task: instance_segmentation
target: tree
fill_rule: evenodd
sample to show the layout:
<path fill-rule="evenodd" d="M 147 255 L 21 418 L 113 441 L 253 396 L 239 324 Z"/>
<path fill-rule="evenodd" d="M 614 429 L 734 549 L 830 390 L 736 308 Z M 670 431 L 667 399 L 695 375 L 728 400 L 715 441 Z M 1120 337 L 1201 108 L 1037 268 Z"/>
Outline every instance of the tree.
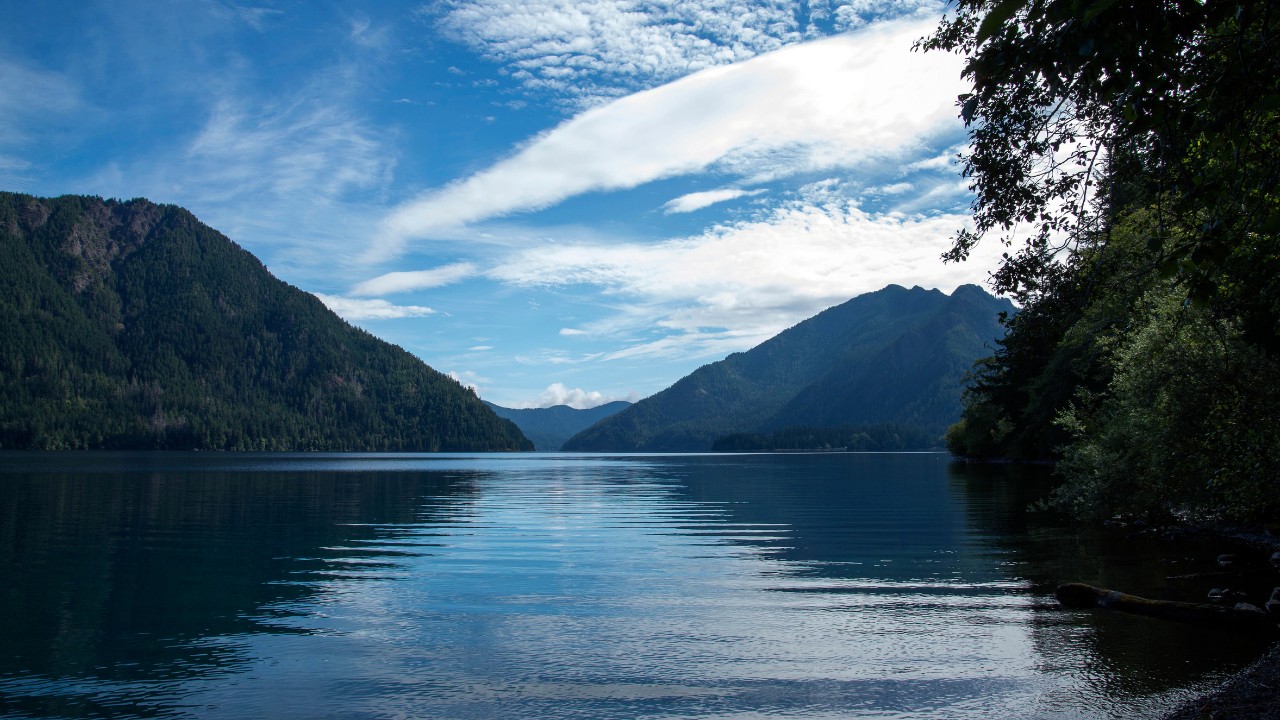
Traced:
<path fill-rule="evenodd" d="M 979 364 L 969 390 L 963 420 L 948 433 L 948 445 L 961 454 L 1059 458 L 1066 483 L 1058 501 L 1081 513 L 1128 511 L 1256 520 L 1280 514 L 1279 396 L 1248 389 L 1276 385 L 1280 341 L 1280 8 L 1268 0 L 1127 2 L 1123 0 L 957 0 L 953 11 L 920 47 L 965 53 L 972 90 L 957 100 L 971 143 L 961 162 L 974 194 L 972 227 L 958 232 L 945 258 L 960 261 L 981 241 L 1001 241 L 1010 249 L 993 273 L 993 285 L 1021 305 L 995 355 Z M 1178 497 L 1178 508 L 1160 499 Z"/>
<path fill-rule="evenodd" d="M 1144 323 L 1127 334 L 1109 361 L 1114 364 L 1114 378 L 1103 397 L 1089 397 L 1085 391 L 1060 419 L 1075 441 L 1066 446 L 1062 466 L 1070 482 L 1058 489 L 1057 502 L 1086 517 L 1122 512 L 1260 521 L 1280 514 L 1280 418 L 1280 359 L 1269 357 L 1242 339 L 1239 329 L 1215 319 L 1208 311 L 1181 302 L 1178 295 L 1167 290 L 1150 291 L 1142 300 Z"/>
<path fill-rule="evenodd" d="M 1093 235 L 1105 235 L 1117 216 L 1140 204 L 1151 208 L 1157 220 L 1148 239 L 1150 268 L 1174 279 L 1196 302 L 1229 301 L 1247 313 L 1251 339 L 1277 347 L 1280 305 L 1252 302 L 1249 296 L 1263 290 L 1275 298 L 1280 202 L 1277 186 L 1280 179 L 1280 11 L 1271 0 L 1126 2 L 1119 0 L 957 0 L 954 13 L 920 47 L 964 52 L 969 58 L 964 72 L 974 91 L 959 98 L 960 113 L 970 131 L 971 149 L 962 162 L 974 194 L 974 228 L 959 231 L 947 258 L 963 260 L 981 239 L 993 235 L 1014 249 L 994 275 L 996 288 L 1025 302 L 1037 298 L 1045 276 L 1063 251 L 1071 252 Z"/>

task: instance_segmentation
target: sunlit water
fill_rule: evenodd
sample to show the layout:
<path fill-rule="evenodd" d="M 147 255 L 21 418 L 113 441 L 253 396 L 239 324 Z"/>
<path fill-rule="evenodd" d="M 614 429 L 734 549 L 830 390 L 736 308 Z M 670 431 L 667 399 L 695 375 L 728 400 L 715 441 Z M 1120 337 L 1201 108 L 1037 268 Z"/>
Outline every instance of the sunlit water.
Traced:
<path fill-rule="evenodd" d="M 13 717 L 580 718 L 1150 718 L 1258 655 L 1264 642 L 1153 620 L 1060 609 L 1050 596 L 1054 583 L 1076 580 L 1169 595 L 1170 560 L 1155 546 L 1059 525 L 1024 511 L 1046 488 L 1034 474 L 959 466 L 940 454 L 715 455 L 711 456 L 436 455 L 0 454 L 0 712 Z M 1177 572 L 1185 573 L 1201 560 L 1188 548 Z"/>

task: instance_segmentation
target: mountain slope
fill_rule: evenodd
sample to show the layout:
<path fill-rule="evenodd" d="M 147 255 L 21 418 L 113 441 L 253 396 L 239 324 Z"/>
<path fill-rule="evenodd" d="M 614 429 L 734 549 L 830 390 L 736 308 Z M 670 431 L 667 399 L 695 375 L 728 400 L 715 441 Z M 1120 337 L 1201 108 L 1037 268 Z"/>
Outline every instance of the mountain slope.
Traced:
<path fill-rule="evenodd" d="M 796 426 L 835 427 L 876 423 L 897 423 L 922 428 L 939 436 L 959 415 L 962 380 L 974 361 L 986 353 L 985 345 L 1002 334 L 997 313 L 1014 310 L 1009 302 L 996 299 L 975 286 L 963 286 L 952 294 L 893 286 L 865 294 L 804 321 L 751 350 L 705 366 L 657 394 L 573 437 L 563 449 L 582 451 L 697 451 L 709 449 L 714 439 L 736 433 L 767 431 Z"/>
<path fill-rule="evenodd" d="M 272 277 L 258 260 L 181 208 L 138 200 L 123 202 L 71 196 L 49 199 L 0 192 L 0 382 L 0 446 L 32 448 L 147 448 L 261 450 L 513 450 L 533 447 L 511 422 L 497 417 L 470 391 L 403 351 L 343 322 L 313 296 Z"/>
<path fill-rule="evenodd" d="M 596 423 L 629 407 L 631 403 L 624 401 L 616 401 L 588 409 L 578 409 L 565 405 L 560 405 L 544 408 L 515 409 L 502 407 L 486 401 L 487 405 L 498 415 L 515 423 L 538 451 L 558 451 L 572 436 Z"/>

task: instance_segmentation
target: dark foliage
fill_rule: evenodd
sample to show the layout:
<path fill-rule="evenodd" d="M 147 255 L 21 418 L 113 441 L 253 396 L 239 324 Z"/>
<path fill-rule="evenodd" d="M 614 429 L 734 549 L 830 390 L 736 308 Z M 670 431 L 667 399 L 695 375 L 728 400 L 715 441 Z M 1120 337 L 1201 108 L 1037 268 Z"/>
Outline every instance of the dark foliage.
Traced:
<path fill-rule="evenodd" d="M 1067 482 L 1056 500 L 1083 516 L 1121 512 L 1251 521 L 1280 518 L 1280 294 L 1280 8 L 1267 0 L 1120 2 L 1113 0 L 959 0 L 925 48 L 964 52 L 973 92 L 958 99 L 972 145 L 963 163 L 975 194 L 973 229 L 960 231 L 947 257 L 961 260 L 984 237 L 1013 247 L 994 274 L 995 285 L 1024 306 L 994 356 L 979 364 L 961 422 L 948 431 L 948 446 L 961 455 L 1059 459 Z"/>

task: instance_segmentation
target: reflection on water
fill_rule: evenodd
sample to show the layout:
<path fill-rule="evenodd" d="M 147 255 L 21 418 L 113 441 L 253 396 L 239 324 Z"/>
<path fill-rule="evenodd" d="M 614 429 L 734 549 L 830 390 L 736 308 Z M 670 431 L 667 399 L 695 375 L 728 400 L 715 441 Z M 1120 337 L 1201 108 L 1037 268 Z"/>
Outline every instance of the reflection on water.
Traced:
<path fill-rule="evenodd" d="M 0 695 L 0 712 L 21 716 L 569 718 L 626 717 L 847 717 L 996 718 L 1152 716 L 1188 691 L 1251 659 L 1262 647 L 1258 639 L 1212 637 L 1195 628 L 1060 609 L 1050 599 L 1053 584 L 1073 579 L 1159 594 L 1169 573 L 1156 548 L 1028 518 L 1023 509 L 1047 489 L 1043 477 L 1004 477 L 1005 469 L 955 466 L 943 455 L 562 456 L 111 454 L 0 454 Z"/>

